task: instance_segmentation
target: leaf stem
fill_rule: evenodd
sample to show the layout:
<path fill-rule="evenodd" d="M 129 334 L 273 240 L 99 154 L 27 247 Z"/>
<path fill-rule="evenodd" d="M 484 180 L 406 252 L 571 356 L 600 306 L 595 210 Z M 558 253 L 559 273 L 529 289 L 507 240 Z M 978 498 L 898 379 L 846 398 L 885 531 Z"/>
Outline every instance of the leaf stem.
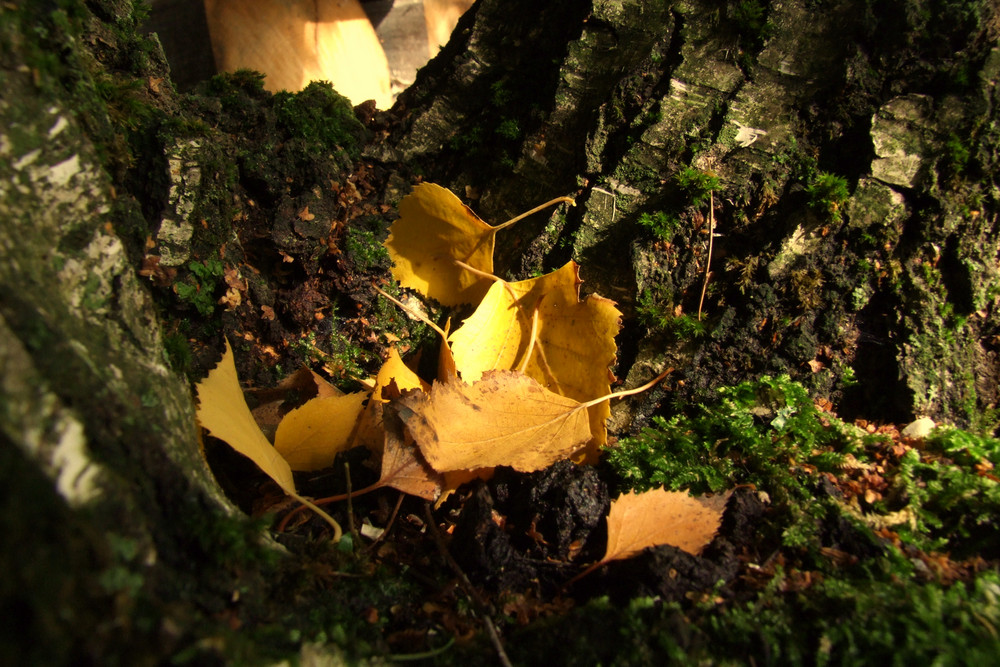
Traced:
<path fill-rule="evenodd" d="M 514 305 L 518 310 L 520 316 L 524 319 L 525 323 L 532 326 L 532 336 L 534 336 L 535 326 L 533 318 L 529 318 L 519 298 L 512 288 L 510 283 L 492 274 L 481 271 L 459 260 L 454 260 L 455 264 L 461 268 L 481 277 L 503 284 Z M 537 349 L 538 362 L 550 382 L 559 389 L 558 393 L 562 391 L 561 385 L 550 369 L 543 346 L 539 345 Z M 536 300 L 534 314 L 537 315 L 539 305 L 544 294 Z M 524 368 L 527 364 L 528 354 L 522 364 Z"/>
<path fill-rule="evenodd" d="M 521 363 L 518 368 L 518 372 L 524 373 L 530 360 L 536 341 L 538 330 L 539 311 L 536 303 L 536 306 L 532 313 L 531 326 L 528 345 Z"/>
<path fill-rule="evenodd" d="M 328 523 L 332 526 L 335 526 L 335 541 L 339 541 L 342 530 L 338 523 L 322 510 L 318 506 L 348 499 L 348 494 L 337 495 L 318 499 L 312 502 L 308 501 L 297 495 L 293 495 L 294 498 L 302 503 L 305 507 L 298 507 L 290 511 L 277 526 L 277 532 L 283 532 L 286 530 L 291 518 L 308 508 L 315 512 Z M 349 496 L 353 498 L 372 492 L 382 487 L 380 481 L 357 491 L 353 491 Z"/>
<path fill-rule="evenodd" d="M 548 207 L 561 203 L 566 203 L 575 207 L 575 200 L 567 196 L 562 196 L 554 199 L 517 216 L 493 228 L 495 232 L 510 226 L 527 217 Z"/>
<path fill-rule="evenodd" d="M 339 523 L 328 514 L 312 502 L 297 494 L 290 494 L 304 506 L 308 508 L 314 512 L 330 525 L 334 529 L 334 534 L 332 540 L 334 543 L 338 543 L 342 537 L 343 533 L 342 529 Z M 288 515 L 303 509 L 298 508 Z"/>
<path fill-rule="evenodd" d="M 654 387 L 668 375 L 674 371 L 674 367 L 670 367 L 645 384 L 639 387 L 627 390 L 618 391 L 592 400 L 582 404 L 576 408 L 577 410 L 591 407 L 609 399 L 619 399 L 644 392 Z"/>

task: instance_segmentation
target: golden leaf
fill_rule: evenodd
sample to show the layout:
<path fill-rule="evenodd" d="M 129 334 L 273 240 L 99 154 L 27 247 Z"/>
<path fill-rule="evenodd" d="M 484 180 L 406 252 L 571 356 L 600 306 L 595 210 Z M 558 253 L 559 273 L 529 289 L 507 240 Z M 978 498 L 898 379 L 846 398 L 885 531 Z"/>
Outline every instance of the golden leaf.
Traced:
<path fill-rule="evenodd" d="M 384 427 L 382 421 L 382 411 L 379 406 L 398 396 L 401 390 L 414 389 L 427 390 L 431 387 L 404 363 L 397 350 L 393 348 L 376 376 L 370 400 L 362 415 L 357 433 L 357 443 L 366 447 L 376 454 L 380 453 L 384 446 Z M 388 389 L 392 387 L 391 396 Z"/>
<path fill-rule="evenodd" d="M 402 286 L 415 289 L 447 306 L 478 302 L 489 287 L 490 281 L 454 264 L 458 260 L 486 273 L 492 273 L 495 234 L 498 229 L 490 226 L 482 220 L 447 189 L 432 183 L 423 183 L 416 186 L 411 194 L 403 199 L 399 206 L 400 218 L 390 226 L 390 234 L 384 244 L 394 263 L 392 274 Z"/>
<path fill-rule="evenodd" d="M 250 459 L 288 494 L 321 516 L 334 530 L 333 541 L 338 543 L 343 533 L 337 522 L 308 500 L 298 495 L 289 463 L 274 449 L 254 420 L 240 387 L 235 367 L 233 351 L 227 339 L 224 354 L 218 365 L 195 387 L 198 399 L 197 417 L 200 424 L 213 436 L 227 443 L 236 451 Z"/>
<path fill-rule="evenodd" d="M 275 436 L 274 449 L 282 455 L 294 471 L 313 471 L 331 466 L 339 452 L 349 449 L 352 445 L 352 436 L 368 395 L 366 391 L 351 394 L 314 398 L 286 414 L 279 424 Z"/>
<path fill-rule="evenodd" d="M 447 189 L 433 183 L 423 183 L 414 187 L 413 192 L 402 200 L 399 207 L 400 218 L 390 226 L 390 234 L 384 244 L 394 264 L 392 274 L 402 286 L 415 289 L 447 306 L 479 302 L 491 284 L 489 275 L 493 273 L 493 251 L 497 232 L 549 206 L 560 203 L 575 204 L 570 197 L 559 197 L 494 227 L 486 223 Z"/>
<path fill-rule="evenodd" d="M 610 300 L 595 295 L 579 300 L 579 266 L 571 261 L 556 271 L 534 279 L 509 283 L 495 282 L 477 309 L 449 338 L 457 369 L 466 381 L 473 382 L 492 369 L 519 369 L 553 392 L 580 402 L 586 402 L 610 393 L 611 374 L 609 369 L 616 357 L 615 337 L 619 331 L 621 314 Z M 590 422 L 594 440 L 587 452 L 587 462 L 596 462 L 599 447 L 606 442 L 605 420 L 611 415 L 608 401 L 589 408 Z M 537 313 L 537 337 L 532 341 L 532 318 Z"/>
<path fill-rule="evenodd" d="M 641 493 L 625 493 L 612 503 L 607 519 L 608 531 L 608 541 L 606 553 L 601 563 L 632 557 L 648 547 L 663 545 L 671 545 L 697 556 L 711 541 L 719 529 L 723 512 L 731 492 L 708 497 L 693 497 L 688 492 L 668 491 L 661 488 Z"/>
<path fill-rule="evenodd" d="M 289 495 L 295 495 L 296 491 L 290 466 L 268 441 L 254 420 L 240 387 L 236 371 L 233 352 L 227 339 L 225 346 L 225 352 L 220 362 L 196 388 L 198 400 L 197 417 L 200 424 L 213 436 L 224 441 L 241 454 L 249 458 Z"/>
<path fill-rule="evenodd" d="M 423 381 L 403 360 L 396 348 L 392 348 L 375 377 L 375 387 L 372 391 L 372 398 L 381 403 L 388 403 L 390 397 L 382 395 L 382 390 L 389 386 L 389 382 L 395 382 L 397 390 L 401 392 L 410 389 L 419 389 L 423 391 L 430 389 L 430 385 Z"/>
<path fill-rule="evenodd" d="M 283 417 L 289 410 L 287 403 L 294 399 L 300 402 L 316 397 L 339 396 L 344 394 L 316 373 L 303 366 L 272 388 L 247 390 L 246 394 L 255 399 L 257 404 L 252 410 L 255 421 L 268 438 L 272 441 L 278 425 Z"/>
<path fill-rule="evenodd" d="M 523 472 L 539 470 L 568 457 L 585 445 L 591 437 L 585 405 L 551 392 L 530 378 L 512 371 L 490 371 L 474 384 L 466 384 L 457 379 L 436 381 L 429 393 L 411 392 L 400 399 L 399 415 L 430 465 L 439 472 L 470 470 L 506 465 Z"/>

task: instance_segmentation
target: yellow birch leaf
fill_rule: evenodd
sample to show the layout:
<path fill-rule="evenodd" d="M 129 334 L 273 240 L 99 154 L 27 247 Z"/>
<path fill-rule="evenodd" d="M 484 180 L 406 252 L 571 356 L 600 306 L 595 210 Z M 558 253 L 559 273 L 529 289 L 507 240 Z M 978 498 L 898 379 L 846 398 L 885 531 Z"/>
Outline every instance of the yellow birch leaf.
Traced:
<path fill-rule="evenodd" d="M 293 471 L 310 471 L 322 469 L 331 465 L 339 452 L 349 449 L 352 445 L 352 435 L 363 409 L 364 402 L 368 396 L 368 392 L 358 392 L 350 394 L 312 399 L 285 415 L 276 431 L 274 449 L 283 456 Z"/>
<path fill-rule="evenodd" d="M 492 369 L 520 369 L 551 391 L 580 402 L 586 402 L 609 394 L 612 377 L 609 369 L 616 357 L 615 337 L 619 331 L 621 314 L 612 301 L 592 294 L 582 301 L 579 297 L 579 266 L 571 261 L 556 271 L 534 279 L 509 283 L 495 282 L 477 309 L 449 339 L 457 368 L 464 380 L 471 383 Z M 600 446 L 606 443 L 605 421 L 611 415 L 608 401 L 589 408 L 590 423 L 594 439 L 587 451 L 586 462 L 596 462 Z M 536 340 L 531 344 L 532 316 L 535 311 L 539 314 Z"/>
<path fill-rule="evenodd" d="M 297 493 L 291 468 L 288 463 L 269 442 L 255 422 L 240 387 L 231 346 L 226 339 L 224 354 L 218 365 L 196 387 L 198 405 L 196 413 L 199 423 L 213 436 L 225 442 L 235 450 L 250 459 L 286 493 L 313 511 L 333 528 L 333 542 L 339 542 L 342 536 L 342 529 L 336 521 L 313 503 Z"/>
<path fill-rule="evenodd" d="M 257 406 L 251 410 L 255 420 L 268 439 L 272 441 L 278 425 L 288 411 L 287 399 L 294 398 L 300 402 L 314 397 L 339 396 L 344 394 L 315 372 L 304 366 L 285 378 L 273 388 L 261 388 L 248 390 L 246 394 L 257 400 Z"/>
<path fill-rule="evenodd" d="M 382 389 L 388 386 L 390 382 L 395 381 L 396 386 L 400 392 L 412 389 L 417 389 L 425 391 L 431 387 L 424 381 L 411 369 L 404 362 L 395 348 L 393 348 L 377 374 L 373 394 L 377 401 L 384 402 L 389 401 L 382 396 Z"/>
<path fill-rule="evenodd" d="M 393 347 L 375 378 L 372 398 L 367 405 L 361 418 L 357 432 L 357 444 L 364 446 L 376 454 L 380 453 L 384 446 L 384 428 L 380 406 L 397 397 L 402 390 L 412 389 L 429 390 L 430 386 L 405 364 L 397 350 Z M 385 391 L 391 384 L 394 388 L 389 396 Z"/>
<path fill-rule="evenodd" d="M 240 387 L 235 367 L 233 352 L 227 339 L 224 356 L 220 362 L 196 388 L 198 400 L 197 417 L 200 424 L 213 436 L 224 441 L 241 454 L 249 458 L 288 494 L 297 497 L 291 467 L 266 438 L 254 420 Z"/>
<path fill-rule="evenodd" d="M 456 378 L 433 383 L 430 393 L 411 392 L 400 399 L 399 415 L 430 465 L 439 472 L 470 470 L 506 465 L 523 472 L 536 471 L 568 457 L 587 444 L 591 437 L 585 406 L 547 390 L 535 381 L 519 373 L 508 371 L 490 371 L 474 384 L 465 384 Z"/>
<path fill-rule="evenodd" d="M 634 492 L 622 495 L 612 503 L 607 519 L 608 540 L 606 553 L 601 563 L 632 557 L 648 547 L 663 545 L 671 545 L 697 556 L 711 541 L 719 529 L 723 512 L 731 492 L 708 497 L 693 497 L 688 492 L 668 491 L 661 488 L 641 493 Z"/>
<path fill-rule="evenodd" d="M 465 270 L 453 263 L 458 260 L 482 272 L 492 273 L 494 242 L 497 229 L 484 222 L 456 196 L 447 189 L 432 183 L 423 183 L 416 186 L 411 194 L 404 198 L 399 206 L 400 218 L 391 225 L 389 236 L 384 244 L 394 264 L 392 274 L 402 286 L 415 289 L 447 306 L 478 302 L 489 288 L 490 280 Z"/>

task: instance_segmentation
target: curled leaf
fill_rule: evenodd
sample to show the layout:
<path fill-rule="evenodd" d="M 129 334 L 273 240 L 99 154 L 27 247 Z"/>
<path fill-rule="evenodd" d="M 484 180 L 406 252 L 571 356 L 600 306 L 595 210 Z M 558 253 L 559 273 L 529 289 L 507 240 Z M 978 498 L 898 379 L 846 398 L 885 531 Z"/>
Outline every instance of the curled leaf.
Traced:
<path fill-rule="evenodd" d="M 232 448 L 250 459 L 288 494 L 321 516 L 334 529 L 333 541 L 338 543 L 343 533 L 340 525 L 331 517 L 297 493 L 289 464 L 271 445 L 255 422 L 241 390 L 236 372 L 233 352 L 227 339 L 224 354 L 219 363 L 196 388 L 198 400 L 197 417 L 200 424 L 213 436 L 229 444 Z"/>
<path fill-rule="evenodd" d="M 296 491 L 291 469 L 288 463 L 274 448 L 257 425 L 248 407 L 238 381 L 232 348 L 226 339 L 224 354 L 220 362 L 196 388 L 198 400 L 197 417 L 200 424 L 213 436 L 225 442 L 238 452 L 250 459 L 288 494 L 295 495 Z"/>
<path fill-rule="evenodd" d="M 406 432 L 402 422 L 391 408 L 379 406 L 383 411 L 383 422 L 385 426 L 385 442 L 382 454 L 381 473 L 378 485 L 391 487 L 408 494 L 417 496 L 429 501 L 434 501 L 440 496 L 444 483 L 443 476 L 436 472 L 429 466 L 412 439 Z"/>

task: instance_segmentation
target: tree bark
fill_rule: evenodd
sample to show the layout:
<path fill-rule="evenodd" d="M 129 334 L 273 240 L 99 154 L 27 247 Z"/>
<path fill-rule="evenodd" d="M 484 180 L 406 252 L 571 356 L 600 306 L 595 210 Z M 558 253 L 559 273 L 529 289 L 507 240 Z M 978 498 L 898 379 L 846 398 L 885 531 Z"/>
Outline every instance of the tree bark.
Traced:
<path fill-rule="evenodd" d="M 920 415 L 992 433 L 1000 390 L 998 295 L 998 14 L 993 2 L 940 6 L 918 0 L 756 3 L 632 0 L 480 0 L 462 19 L 452 40 L 387 114 L 353 113 L 326 88 L 272 98 L 252 76 L 213 80 L 189 98 L 174 91 L 157 41 L 140 34 L 131 3 L 105 0 L 86 3 L 24 3 L 0 10 L 3 92 L 0 116 L 0 341 L 4 548 L 3 616 L 10 619 L 0 662 L 154 661 L 193 645 L 210 654 L 218 626 L 235 617 L 241 581 L 252 581 L 240 614 L 271 605 L 270 619 L 301 604 L 262 579 L 279 550 L 226 499 L 200 451 L 189 382 L 212 365 L 224 331 L 239 346 L 242 377 L 265 387 L 303 361 L 335 375 L 373 370 L 378 356 L 408 325 L 378 310 L 369 283 L 387 270 L 364 242 L 383 238 L 395 205 L 418 177 L 448 186 L 494 225 L 555 196 L 572 195 L 577 206 L 534 215 L 500 237 L 498 274 L 517 279 L 574 260 L 582 264 L 583 290 L 615 299 L 625 314 L 618 368 L 626 386 L 637 386 L 668 365 L 677 369 L 667 386 L 616 410 L 611 431 L 632 433 L 659 415 L 711 397 L 716 388 L 765 374 L 788 374 L 832 402 L 843 416 L 902 422 Z"/>

